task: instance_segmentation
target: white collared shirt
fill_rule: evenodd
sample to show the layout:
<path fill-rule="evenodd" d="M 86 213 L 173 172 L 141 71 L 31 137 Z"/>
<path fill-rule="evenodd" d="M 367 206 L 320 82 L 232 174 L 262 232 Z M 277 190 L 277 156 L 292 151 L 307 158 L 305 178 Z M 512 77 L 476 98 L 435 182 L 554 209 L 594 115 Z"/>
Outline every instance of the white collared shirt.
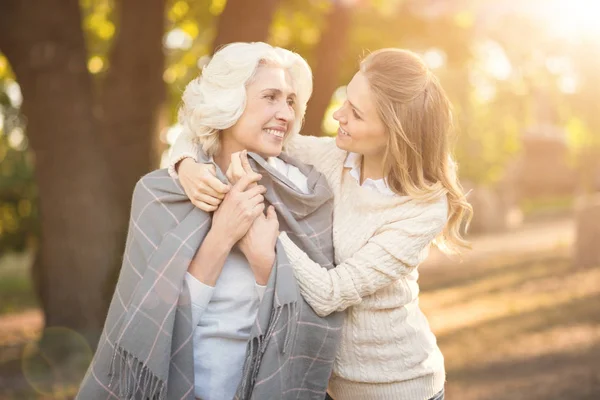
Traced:
<path fill-rule="evenodd" d="M 344 168 L 350 168 L 349 174 L 360 184 L 361 166 L 362 155 L 357 153 L 353 153 L 349 152 L 346 159 L 344 164 Z M 369 188 L 387 196 L 393 196 L 397 194 L 391 190 L 387 184 L 386 180 L 383 178 L 375 180 L 368 178 L 362 183 L 361 187 Z"/>

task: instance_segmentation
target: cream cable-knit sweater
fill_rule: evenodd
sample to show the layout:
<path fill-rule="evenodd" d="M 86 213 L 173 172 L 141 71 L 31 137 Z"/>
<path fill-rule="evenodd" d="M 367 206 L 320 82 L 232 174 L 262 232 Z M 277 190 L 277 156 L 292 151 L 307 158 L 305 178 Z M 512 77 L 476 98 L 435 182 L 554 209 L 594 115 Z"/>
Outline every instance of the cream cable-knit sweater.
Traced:
<path fill-rule="evenodd" d="M 426 258 L 431 242 L 442 230 L 447 220 L 447 202 L 445 197 L 434 203 L 422 204 L 403 196 L 383 196 L 372 189 L 361 187 L 342 167 L 348 153 L 337 148 L 333 139 L 297 136 L 286 146 L 286 152 L 304 162 L 313 165 L 326 176 L 334 192 L 334 222 L 333 233 L 336 267 L 328 271 L 312 261 L 283 232 L 280 238 L 293 265 L 302 295 L 319 315 L 346 310 L 342 339 L 330 383 L 329 391 L 335 400 L 389 399 L 428 400 L 443 389 L 445 378 L 443 358 L 425 317 L 418 306 L 418 264 Z M 182 137 L 176 142 L 171 157 L 171 166 L 185 154 L 196 154 L 194 145 L 189 138 Z"/>

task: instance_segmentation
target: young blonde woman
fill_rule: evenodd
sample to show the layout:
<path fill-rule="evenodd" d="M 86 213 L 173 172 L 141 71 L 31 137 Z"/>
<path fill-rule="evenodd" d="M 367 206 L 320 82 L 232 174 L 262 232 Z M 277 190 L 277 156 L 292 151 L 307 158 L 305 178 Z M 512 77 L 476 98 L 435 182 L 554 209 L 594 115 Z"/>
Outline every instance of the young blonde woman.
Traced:
<path fill-rule="evenodd" d="M 334 192 L 334 213 L 333 232 L 336 268 L 327 270 L 315 263 L 282 232 L 279 237 L 292 264 L 303 297 L 320 316 L 346 310 L 341 342 L 328 388 L 329 395 L 336 400 L 443 399 L 445 376 L 443 357 L 424 315 L 419 308 L 418 264 L 425 259 L 432 241 L 446 251 L 458 251 L 469 246 L 460 233 L 461 225 L 470 219 L 472 211 L 458 182 L 455 167 L 450 155 L 449 140 L 452 127 L 451 105 L 438 80 L 419 57 L 410 51 L 395 49 L 382 49 L 371 54 L 362 61 L 359 70 L 347 87 L 347 100 L 333 116 L 340 123 L 336 139 L 299 136 L 292 137 L 284 150 L 301 161 L 313 165 L 325 175 Z M 181 183 L 197 207 L 215 209 L 223 196 L 218 190 L 202 190 L 209 186 L 207 168 L 191 159 L 196 152 L 197 139 L 184 135 L 175 144 L 170 164 L 177 167 Z M 243 175 L 244 168 L 238 168 L 234 178 Z"/>

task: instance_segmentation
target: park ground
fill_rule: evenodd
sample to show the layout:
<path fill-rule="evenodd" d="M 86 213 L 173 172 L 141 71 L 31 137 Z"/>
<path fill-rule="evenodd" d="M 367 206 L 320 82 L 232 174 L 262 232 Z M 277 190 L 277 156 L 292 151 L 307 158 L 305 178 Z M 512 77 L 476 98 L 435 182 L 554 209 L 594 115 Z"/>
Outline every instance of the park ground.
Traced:
<path fill-rule="evenodd" d="M 421 268 L 421 306 L 428 318 L 444 355 L 447 371 L 446 398 L 450 400 L 583 400 L 600 399 L 600 266 L 576 269 L 571 262 L 574 227 L 572 219 L 566 217 L 529 223 L 515 231 L 476 237 L 473 241 L 474 250 L 462 260 L 450 259 L 434 251 Z M 24 268 L 15 265 L 30 262 L 28 255 L 5 257 L 0 263 L 0 400 L 49 399 L 66 399 L 72 396 L 73 387 L 48 386 L 41 383 L 27 361 L 28 349 L 39 334 L 42 326 L 42 317 L 31 298 L 31 288 Z"/>

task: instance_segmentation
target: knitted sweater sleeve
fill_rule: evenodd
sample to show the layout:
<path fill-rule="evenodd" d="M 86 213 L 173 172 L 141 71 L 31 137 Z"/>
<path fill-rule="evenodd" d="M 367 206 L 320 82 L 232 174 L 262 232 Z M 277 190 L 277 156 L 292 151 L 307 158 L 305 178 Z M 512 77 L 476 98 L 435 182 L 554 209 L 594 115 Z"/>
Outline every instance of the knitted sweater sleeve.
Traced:
<path fill-rule="evenodd" d="M 294 134 L 286 144 L 284 151 L 302 162 L 313 165 L 318 164 L 321 159 L 325 158 L 326 153 L 335 147 L 335 138 L 329 137 L 304 136 L 299 134 Z M 198 145 L 194 140 L 194 134 L 188 130 L 184 130 L 178 137 L 172 147 L 170 153 L 168 165 L 168 173 L 175 179 L 179 178 L 175 167 L 178 162 L 188 157 L 197 161 Z"/>
<path fill-rule="evenodd" d="M 184 130 L 178 137 L 172 147 L 170 153 L 168 167 L 168 174 L 175 179 L 178 179 L 178 175 L 175 167 L 178 162 L 188 157 L 197 161 L 198 145 L 194 140 L 194 133 L 188 130 Z"/>
<path fill-rule="evenodd" d="M 306 164 L 310 164 L 317 167 L 322 159 L 326 158 L 327 154 L 335 147 L 335 138 L 331 137 L 325 137 L 307 136 L 298 134 L 294 134 L 285 145 L 284 151 L 291 156 Z"/>
<path fill-rule="evenodd" d="M 431 205 L 420 211 L 413 213 L 410 217 L 392 222 L 383 226 L 369 239 L 365 245 L 333 269 L 327 270 L 311 260 L 285 233 L 280 234 L 280 239 L 291 262 L 303 297 L 319 316 L 326 316 L 336 311 L 341 311 L 362 301 L 364 297 L 368 296 L 400 279 L 418 265 L 426 256 L 429 245 L 442 230 L 447 220 L 447 207 L 445 201 Z"/>

